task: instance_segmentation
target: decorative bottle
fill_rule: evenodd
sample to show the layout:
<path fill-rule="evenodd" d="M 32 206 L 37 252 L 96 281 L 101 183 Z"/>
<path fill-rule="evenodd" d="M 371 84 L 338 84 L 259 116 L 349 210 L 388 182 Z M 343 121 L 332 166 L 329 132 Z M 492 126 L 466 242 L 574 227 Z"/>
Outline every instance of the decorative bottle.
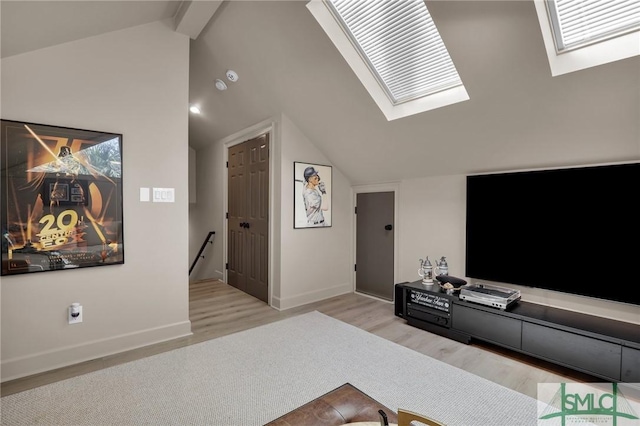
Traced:
<path fill-rule="evenodd" d="M 447 264 L 445 256 L 442 256 L 440 260 L 441 261 L 436 261 L 436 263 L 438 271 L 437 275 L 448 275 L 448 264 Z"/>
<path fill-rule="evenodd" d="M 433 285 L 433 267 L 427 255 L 424 261 L 420 259 L 421 268 L 418 270 L 418 274 L 422 279 L 422 283 L 428 285 Z"/>

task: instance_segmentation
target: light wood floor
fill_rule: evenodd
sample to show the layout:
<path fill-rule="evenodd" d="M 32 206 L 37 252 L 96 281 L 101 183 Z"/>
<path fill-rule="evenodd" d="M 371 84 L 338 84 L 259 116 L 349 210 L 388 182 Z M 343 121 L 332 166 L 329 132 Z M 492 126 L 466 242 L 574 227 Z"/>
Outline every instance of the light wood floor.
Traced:
<path fill-rule="evenodd" d="M 251 328 L 315 310 L 384 338 L 532 397 L 536 397 L 538 383 L 578 382 L 601 382 L 601 380 L 493 346 L 475 343 L 467 345 L 407 325 L 403 319 L 394 316 L 394 304 L 358 294 L 348 294 L 284 311 L 273 309 L 257 299 L 219 281 L 207 280 L 190 284 L 190 317 L 193 335 L 154 345 L 3 383 L 0 388 L 1 395 L 4 396 L 109 367 Z"/>

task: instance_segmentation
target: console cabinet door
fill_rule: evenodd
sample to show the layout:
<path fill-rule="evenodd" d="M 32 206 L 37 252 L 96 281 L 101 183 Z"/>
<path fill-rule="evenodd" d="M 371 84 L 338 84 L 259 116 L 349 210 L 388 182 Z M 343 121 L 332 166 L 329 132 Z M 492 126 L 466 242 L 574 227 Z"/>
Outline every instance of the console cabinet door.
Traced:
<path fill-rule="evenodd" d="M 513 348 L 520 349 L 521 341 L 521 325 L 522 321 L 507 317 L 502 315 L 490 313 L 476 309 L 456 304 L 453 306 L 452 323 L 452 327 L 457 330 L 471 335 L 472 337 Z"/>
<path fill-rule="evenodd" d="M 622 356 L 621 381 L 628 383 L 640 383 L 640 350 L 635 349 L 627 347 L 622 347 Z"/>
<path fill-rule="evenodd" d="M 522 334 L 522 349 L 527 353 L 596 375 L 618 381 L 620 380 L 621 353 L 621 346 L 600 340 L 530 323 L 524 322 Z"/>

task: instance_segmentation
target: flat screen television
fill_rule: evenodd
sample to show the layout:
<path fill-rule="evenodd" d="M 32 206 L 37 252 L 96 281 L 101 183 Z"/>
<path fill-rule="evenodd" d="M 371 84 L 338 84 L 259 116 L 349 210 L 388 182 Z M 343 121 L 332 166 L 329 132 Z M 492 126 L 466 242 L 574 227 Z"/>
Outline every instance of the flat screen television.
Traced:
<path fill-rule="evenodd" d="M 483 280 L 505 284 L 515 284 L 640 305 L 640 208 L 640 162 L 582 167 L 475 175 L 466 176 L 466 263 L 465 275 L 475 281 Z"/>

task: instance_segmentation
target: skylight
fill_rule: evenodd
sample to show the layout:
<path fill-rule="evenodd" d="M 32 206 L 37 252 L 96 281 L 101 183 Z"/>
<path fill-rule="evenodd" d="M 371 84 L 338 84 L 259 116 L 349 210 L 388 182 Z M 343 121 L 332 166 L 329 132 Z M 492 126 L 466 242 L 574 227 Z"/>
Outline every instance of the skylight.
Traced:
<path fill-rule="evenodd" d="M 423 0 L 385 1 L 370 2 L 347 0 L 333 0 L 326 3 L 375 74 L 394 104 L 400 103 L 444 89 L 463 84 L 434 24 Z"/>
<path fill-rule="evenodd" d="M 365 86 L 385 115 L 390 120 L 410 115 L 469 99 L 458 73 L 423 0 L 407 0 L 399 1 L 377 0 L 362 1 L 352 0 L 312 0 L 307 6 Z"/>
<path fill-rule="evenodd" d="M 580 47 L 617 36 L 627 32 L 640 30 L 640 2 L 636 0 L 584 0 L 580 1 L 572 0 L 548 0 L 546 3 L 552 25 L 556 46 L 558 52 Z"/>
<path fill-rule="evenodd" d="M 640 55 L 640 2 L 636 0 L 534 0 L 553 76 L 616 61 L 634 56 Z"/>

